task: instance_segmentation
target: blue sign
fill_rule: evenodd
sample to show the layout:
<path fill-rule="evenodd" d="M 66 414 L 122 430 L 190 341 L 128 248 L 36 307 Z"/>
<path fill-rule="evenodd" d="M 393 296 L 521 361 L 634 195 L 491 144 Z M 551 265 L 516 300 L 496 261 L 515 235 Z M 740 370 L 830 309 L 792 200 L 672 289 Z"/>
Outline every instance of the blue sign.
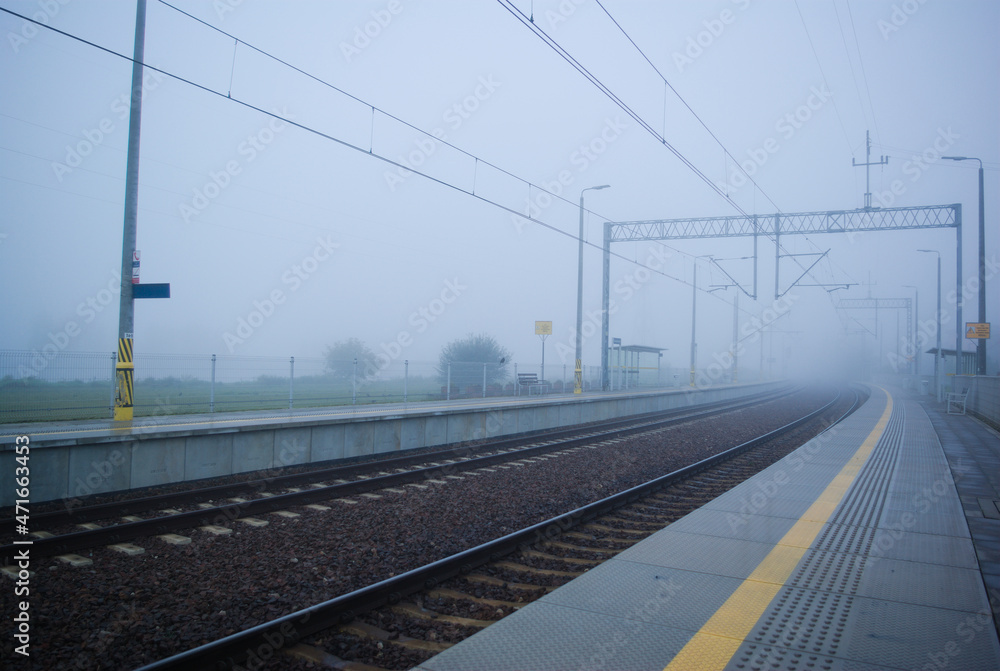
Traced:
<path fill-rule="evenodd" d="M 155 283 L 153 284 L 137 284 L 133 285 L 133 299 L 156 298 L 170 298 L 170 287 L 169 283 Z"/>

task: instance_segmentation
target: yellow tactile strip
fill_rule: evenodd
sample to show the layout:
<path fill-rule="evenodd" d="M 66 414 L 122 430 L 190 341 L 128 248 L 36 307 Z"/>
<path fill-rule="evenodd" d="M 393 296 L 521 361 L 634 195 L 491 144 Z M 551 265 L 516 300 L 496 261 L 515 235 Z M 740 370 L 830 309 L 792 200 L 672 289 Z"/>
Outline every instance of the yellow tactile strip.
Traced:
<path fill-rule="evenodd" d="M 886 408 L 871 432 L 849 461 L 821 494 L 749 576 L 677 654 L 664 671 L 723 669 L 742 644 L 771 602 L 787 581 L 797 565 L 852 484 L 884 432 L 893 410 L 893 398 L 886 391 Z"/>

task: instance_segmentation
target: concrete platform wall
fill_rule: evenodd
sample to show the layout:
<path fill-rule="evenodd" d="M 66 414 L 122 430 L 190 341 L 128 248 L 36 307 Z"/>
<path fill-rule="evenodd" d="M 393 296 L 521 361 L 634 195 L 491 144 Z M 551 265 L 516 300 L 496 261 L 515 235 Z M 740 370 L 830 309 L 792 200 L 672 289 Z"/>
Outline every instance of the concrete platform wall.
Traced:
<path fill-rule="evenodd" d="M 43 435 L 31 436 L 31 503 L 62 499 L 70 506 L 78 504 L 78 499 L 90 495 L 209 478 L 251 471 L 266 471 L 300 464 L 344 459 L 523 433 L 743 397 L 778 386 L 779 382 L 692 390 L 674 390 L 661 393 L 554 399 L 546 402 L 509 403 L 479 410 L 449 409 L 447 405 L 421 412 L 297 421 L 292 424 L 248 424 L 207 430 L 173 429 L 167 425 L 152 433 L 116 435 L 74 440 L 46 440 Z M 14 445 L 5 445 L 0 457 L 0 473 L 14 473 Z M 14 486 L 0 487 L 0 506 L 14 505 Z"/>

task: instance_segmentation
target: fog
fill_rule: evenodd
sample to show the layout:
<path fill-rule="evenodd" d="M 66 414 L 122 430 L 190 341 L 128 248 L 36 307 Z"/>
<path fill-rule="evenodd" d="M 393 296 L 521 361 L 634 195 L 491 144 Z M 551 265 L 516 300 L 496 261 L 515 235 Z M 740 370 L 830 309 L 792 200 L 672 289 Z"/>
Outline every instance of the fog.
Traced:
<path fill-rule="evenodd" d="M 170 282 L 170 299 L 135 301 L 135 353 L 318 357 L 333 343 L 355 337 L 394 360 L 434 362 L 444 344 L 470 333 L 489 333 L 526 366 L 542 358 L 534 321 L 553 321 L 546 365 L 572 367 L 576 314 L 579 201 L 584 187 L 611 185 L 585 194 L 583 360 L 600 364 L 601 250 L 604 222 L 863 208 L 867 161 L 888 163 L 869 167 L 873 207 L 962 204 L 964 321 L 976 322 L 978 163 L 943 160 L 948 155 L 978 157 L 985 165 L 987 321 L 998 321 L 1000 249 L 997 233 L 1000 96 L 1000 4 L 991 1 L 641 2 L 579 0 L 499 2 L 280 2 L 270 0 L 148 1 L 145 50 L 146 72 L 142 109 L 138 236 L 142 283 Z M 116 348 L 131 62 L 102 49 L 132 55 L 135 0 L 0 0 L 0 7 L 41 20 L 64 35 L 0 13 L 0 252 L 5 288 L 0 294 L 0 350 L 110 352 Z M 610 263 L 611 335 L 630 345 L 664 348 L 662 366 L 688 374 L 693 293 L 696 297 L 698 368 L 729 365 L 738 282 L 741 379 L 783 375 L 863 376 L 898 368 L 906 326 L 899 310 L 838 310 L 842 298 L 915 298 L 920 321 L 934 325 L 937 283 L 934 249 L 941 255 L 945 348 L 955 348 L 956 230 L 940 229 L 782 236 L 778 260 L 772 236 L 760 235 L 755 286 L 752 237 L 617 243 Z M 639 122 L 517 19 L 521 11 L 637 116 Z M 989 374 L 1000 367 L 995 336 L 989 343 Z M 931 356 L 920 356 L 923 374 L 931 371 Z"/>

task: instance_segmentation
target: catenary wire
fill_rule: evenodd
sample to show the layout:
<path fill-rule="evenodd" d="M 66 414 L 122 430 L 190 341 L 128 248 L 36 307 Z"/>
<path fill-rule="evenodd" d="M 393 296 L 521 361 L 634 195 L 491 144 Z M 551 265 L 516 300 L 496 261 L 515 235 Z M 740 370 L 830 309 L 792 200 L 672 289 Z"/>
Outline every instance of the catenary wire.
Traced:
<path fill-rule="evenodd" d="M 723 150 L 724 154 L 729 157 L 757 189 L 774 207 L 776 211 L 781 211 L 777 204 L 747 172 L 704 121 L 669 81 L 609 11 L 605 7 L 600 0 L 596 0 L 598 5 L 622 34 L 652 68 L 664 83 L 676 96 L 684 106 L 695 118 Z"/>
<path fill-rule="evenodd" d="M 388 164 L 419 175 L 437 184 L 464 194 L 536 224 L 575 241 L 581 240 L 578 235 L 560 229 L 553 225 L 461 187 L 408 166 L 342 139 L 232 96 L 146 63 L 138 63 L 144 67 L 200 90 L 295 127 L 306 132 L 366 155 Z M 137 63 L 132 57 L 68 32 L 56 28 L 4 7 L 0 7 L 0 11 L 37 25 L 58 34 L 129 62 Z M 609 255 L 645 268 L 652 273 L 671 279 L 687 286 L 693 286 L 690 281 L 644 264 L 635 262 L 624 255 L 609 250 Z M 498 170 L 576 207 L 576 204 L 549 191 L 500 168 Z M 584 240 L 583 244 L 603 252 L 603 247 Z M 598 216 L 603 216 L 585 208 L 585 211 Z M 474 155 L 458 149 L 471 157 L 479 159 Z M 710 294 L 706 289 L 701 292 Z"/>
<path fill-rule="evenodd" d="M 622 101 L 602 82 L 581 64 L 550 36 L 531 21 L 526 22 L 523 13 L 506 0 L 498 0 L 505 8 L 590 81 L 608 96 L 660 142 L 669 149 L 691 169 L 745 217 L 751 216 L 737 204 L 689 160 L 681 154 L 647 123 Z M 642 56 L 664 82 L 672 90 L 715 140 L 742 170 L 737 161 L 669 82 L 618 22 L 598 0 L 598 4 L 608 17 Z M 820 283 L 794 255 L 790 255 L 777 239 L 767 232 L 762 230 L 762 235 L 773 242 L 811 278 Z M 751 179 L 755 186 L 776 209 L 780 213 L 780 209 L 755 181 Z M 807 236 L 803 236 L 807 243 L 817 250 L 821 248 Z M 837 115 L 840 120 L 839 109 Z"/>

